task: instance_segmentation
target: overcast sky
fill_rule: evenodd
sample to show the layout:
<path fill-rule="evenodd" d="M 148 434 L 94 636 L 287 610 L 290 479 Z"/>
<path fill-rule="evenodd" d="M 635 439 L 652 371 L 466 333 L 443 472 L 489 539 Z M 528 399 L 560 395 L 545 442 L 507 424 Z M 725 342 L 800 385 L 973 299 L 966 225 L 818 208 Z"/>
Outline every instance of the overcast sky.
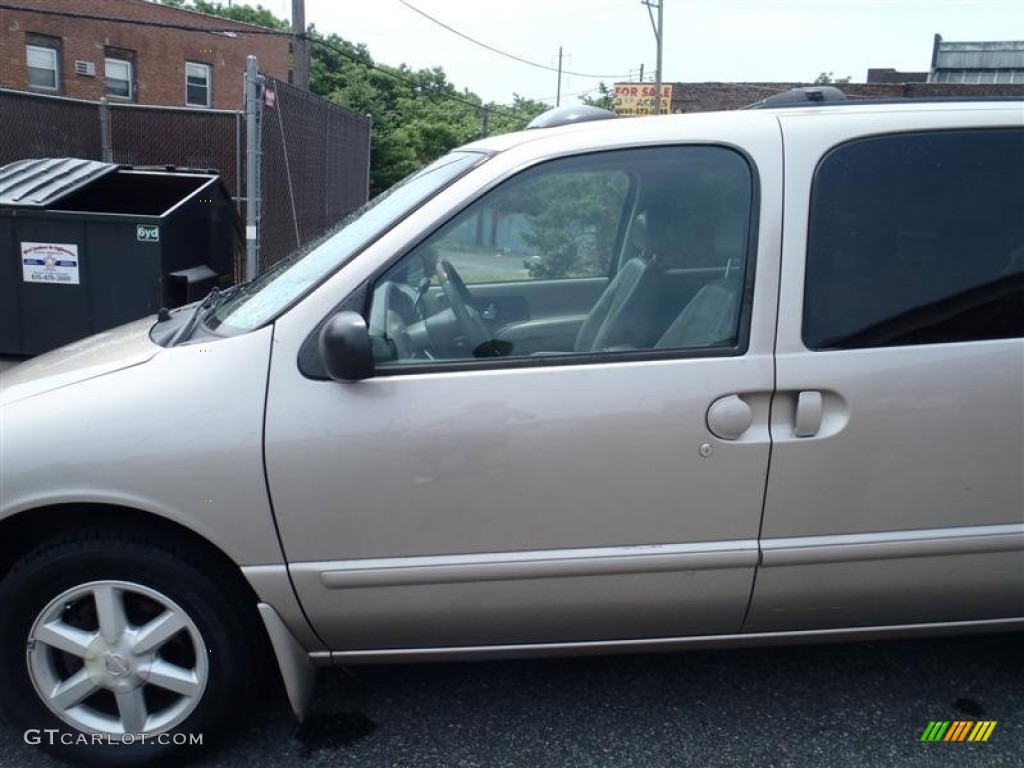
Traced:
<path fill-rule="evenodd" d="M 1024 40 L 1024 0 L 677 0 L 664 0 L 664 77 L 666 81 L 811 81 L 823 70 L 864 82 L 868 67 L 890 67 L 907 71 L 928 70 L 935 32 L 947 40 Z M 565 71 L 604 75 L 607 83 L 637 77 L 642 63 L 648 76 L 655 68 L 655 39 L 646 7 L 637 0 L 407 0 L 413 6 L 470 37 L 524 59 L 547 66 L 557 66 L 558 46 L 563 46 Z M 508 103 L 514 94 L 554 102 L 558 74 L 517 62 L 479 47 L 435 24 L 396 0 L 306 0 L 307 21 L 352 41 L 365 43 L 377 62 L 416 68 L 441 66 L 455 86 L 470 89 L 489 101 Z M 601 79 L 563 74 L 563 103 L 576 101 L 574 94 L 595 88 Z M 290 17 L 291 0 L 261 0 L 279 16 Z"/>

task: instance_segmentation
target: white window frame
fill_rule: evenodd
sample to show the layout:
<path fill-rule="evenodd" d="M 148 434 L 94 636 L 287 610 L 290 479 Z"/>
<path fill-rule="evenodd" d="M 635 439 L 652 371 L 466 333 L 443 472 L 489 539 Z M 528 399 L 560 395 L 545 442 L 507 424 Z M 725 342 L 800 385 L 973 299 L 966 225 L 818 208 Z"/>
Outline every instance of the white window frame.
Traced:
<path fill-rule="evenodd" d="M 59 63 L 60 59 L 59 54 L 57 49 L 52 47 L 32 44 L 26 44 L 26 80 L 29 88 L 37 90 L 42 90 L 55 92 L 59 91 L 61 86 L 60 69 Z M 46 54 L 51 59 L 54 84 L 53 86 L 44 86 L 31 83 L 28 79 L 30 69 L 43 69 L 45 68 L 33 66 L 30 59 L 32 52 Z"/>
<path fill-rule="evenodd" d="M 186 61 L 185 68 L 185 102 L 186 106 L 208 108 L 212 106 L 212 66 L 208 64 L 197 62 Z M 194 68 L 200 68 L 204 71 L 206 79 L 206 99 L 205 103 L 194 103 L 189 100 L 189 84 L 190 71 Z"/>
<path fill-rule="evenodd" d="M 130 60 L 116 57 L 105 57 L 104 66 L 104 73 L 106 93 L 107 97 L 123 100 L 131 100 L 134 98 L 133 65 Z M 122 81 L 127 81 L 128 87 L 128 91 L 127 95 L 111 93 L 110 86 L 111 75 L 109 70 L 112 63 L 116 65 L 124 65 L 127 69 L 127 78 L 113 78 Z"/>

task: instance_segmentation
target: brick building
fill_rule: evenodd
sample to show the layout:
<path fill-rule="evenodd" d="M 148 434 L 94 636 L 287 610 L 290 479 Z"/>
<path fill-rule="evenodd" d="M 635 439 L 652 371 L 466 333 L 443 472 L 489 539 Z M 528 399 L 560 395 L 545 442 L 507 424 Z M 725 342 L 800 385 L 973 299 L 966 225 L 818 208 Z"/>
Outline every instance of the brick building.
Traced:
<path fill-rule="evenodd" d="M 950 98 L 1024 98 L 1024 41 L 984 42 L 945 42 L 938 33 L 934 37 L 930 71 L 903 72 L 890 68 L 873 68 L 868 70 L 866 83 L 835 84 L 851 99 Z M 810 85 L 805 83 L 754 82 L 736 83 L 677 83 L 673 84 L 671 108 L 674 113 L 736 109 L 790 89 Z"/>
<path fill-rule="evenodd" d="M 95 100 L 105 96 L 110 100 L 142 104 L 237 109 L 242 107 L 242 79 L 247 55 L 257 55 L 262 71 L 287 82 L 289 73 L 289 37 L 257 33 L 263 28 L 141 0 L 9 0 L 5 4 L 18 6 L 16 10 L 0 9 L 0 88 Z M 218 32 L 176 29 L 180 26 Z"/>
<path fill-rule="evenodd" d="M 916 82 L 922 83 L 928 82 L 929 72 L 925 71 L 915 72 L 898 71 L 892 68 L 868 68 L 866 83 L 898 84 Z"/>
<path fill-rule="evenodd" d="M 930 70 L 922 72 L 900 72 L 893 69 L 868 69 L 867 83 L 899 83 L 922 82 L 945 84 L 979 85 L 1008 84 L 1024 85 L 1024 41 L 974 41 L 968 42 L 944 41 L 940 34 L 934 34 Z"/>

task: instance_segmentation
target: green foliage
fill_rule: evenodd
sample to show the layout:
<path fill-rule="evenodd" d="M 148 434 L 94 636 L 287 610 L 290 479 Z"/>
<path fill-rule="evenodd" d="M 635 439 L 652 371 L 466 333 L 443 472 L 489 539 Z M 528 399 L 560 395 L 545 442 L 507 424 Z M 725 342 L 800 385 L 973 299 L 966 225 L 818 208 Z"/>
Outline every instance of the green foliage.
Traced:
<path fill-rule="evenodd" d="M 526 214 L 529 227 L 522 239 L 539 255 L 524 264 L 533 279 L 550 279 L 607 275 L 621 213 L 629 188 L 629 181 L 625 174 L 597 173 L 574 173 L 548 176 L 533 182 L 524 183 L 506 202 L 506 213 L 513 211 Z"/>
<path fill-rule="evenodd" d="M 594 97 L 589 96 L 585 96 L 580 100 L 587 105 L 594 106 L 612 111 L 614 110 L 614 95 L 604 82 L 600 82 L 598 86 L 598 96 Z"/>
<path fill-rule="evenodd" d="M 834 73 L 830 71 L 831 72 L 821 72 L 813 82 L 815 85 L 836 84 L 846 84 L 851 82 L 851 76 L 847 76 L 840 78 L 835 78 Z"/>
<path fill-rule="evenodd" d="M 206 0 L 192 0 L 188 2 L 184 0 L 160 0 L 163 4 L 179 8 L 183 8 L 214 16 L 273 29 L 286 30 L 290 29 L 290 24 L 285 20 L 277 18 L 272 11 L 258 4 L 254 8 L 247 5 L 228 5 L 222 2 L 210 2 Z"/>
<path fill-rule="evenodd" d="M 467 90 L 458 90 L 449 80 L 441 68 L 413 70 L 404 65 L 393 67 L 375 63 L 365 45 L 352 43 L 334 34 L 325 35 L 310 25 L 306 33 L 311 38 L 310 89 L 313 93 L 372 118 L 370 192 L 373 197 L 451 149 L 480 137 L 484 130 L 484 111 L 487 110 L 486 128 L 488 135 L 520 130 L 535 116 L 546 109 L 546 105 L 515 96 L 512 105 L 483 104 L 479 96 Z M 290 24 L 259 5 L 254 8 L 237 3 L 229 7 L 223 3 L 204 0 L 160 0 L 165 4 L 275 29 L 288 30 Z"/>

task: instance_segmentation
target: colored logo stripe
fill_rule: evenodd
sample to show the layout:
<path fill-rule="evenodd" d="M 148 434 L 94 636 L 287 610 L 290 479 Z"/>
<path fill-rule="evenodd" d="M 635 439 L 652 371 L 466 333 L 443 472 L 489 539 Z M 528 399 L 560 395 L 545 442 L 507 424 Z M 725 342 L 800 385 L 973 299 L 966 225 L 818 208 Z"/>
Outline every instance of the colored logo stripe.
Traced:
<path fill-rule="evenodd" d="M 988 741 L 998 721 L 930 721 L 925 730 L 922 734 L 920 740 L 926 742 L 946 741 L 951 742 L 974 741 Z"/>
<path fill-rule="evenodd" d="M 954 721 L 946 735 L 944 741 L 963 741 L 966 737 L 970 728 L 974 724 L 973 721 Z"/>
<path fill-rule="evenodd" d="M 950 725 L 950 721 L 931 721 L 928 725 L 921 737 L 921 741 L 938 741 L 942 739 Z"/>
<path fill-rule="evenodd" d="M 987 741 L 996 726 L 997 721 L 979 721 L 968 738 L 969 741 Z"/>

